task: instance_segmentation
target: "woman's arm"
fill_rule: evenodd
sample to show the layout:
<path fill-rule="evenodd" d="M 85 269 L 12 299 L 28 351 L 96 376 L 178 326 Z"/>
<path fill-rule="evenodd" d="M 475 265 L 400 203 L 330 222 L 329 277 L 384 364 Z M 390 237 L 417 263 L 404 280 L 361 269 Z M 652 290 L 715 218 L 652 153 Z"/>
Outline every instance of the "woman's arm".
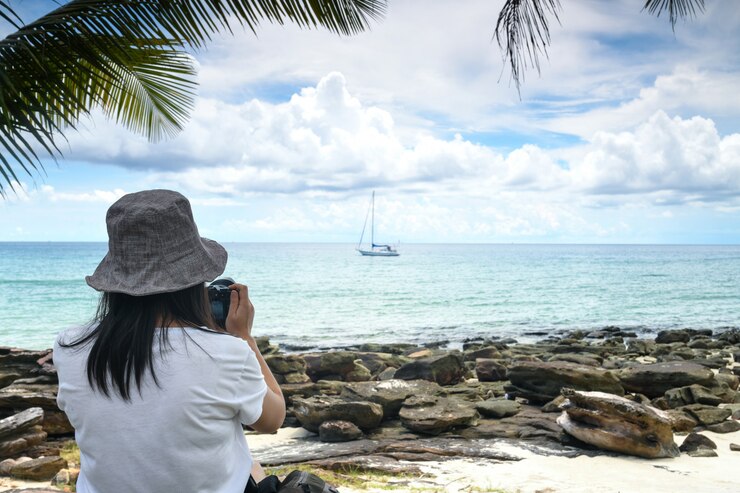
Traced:
<path fill-rule="evenodd" d="M 226 327 L 228 332 L 245 340 L 256 355 L 263 377 L 268 388 L 264 398 L 261 417 L 250 426 L 258 432 L 269 433 L 277 431 L 282 425 L 285 418 L 286 411 L 284 398 L 280 387 L 260 352 L 256 342 L 251 333 L 254 317 L 254 308 L 248 296 L 248 287 L 242 284 L 236 284 L 229 286 L 232 290 L 231 295 L 229 312 L 226 321 Z"/>

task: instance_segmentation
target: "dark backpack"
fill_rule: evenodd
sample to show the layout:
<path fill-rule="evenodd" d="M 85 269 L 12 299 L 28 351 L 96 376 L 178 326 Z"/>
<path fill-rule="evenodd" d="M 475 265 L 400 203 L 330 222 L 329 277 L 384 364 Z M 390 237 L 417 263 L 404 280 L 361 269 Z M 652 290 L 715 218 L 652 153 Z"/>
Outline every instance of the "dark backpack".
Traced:
<path fill-rule="evenodd" d="M 295 470 L 288 474 L 282 482 L 274 475 L 266 477 L 256 485 L 256 493 L 339 493 L 337 489 L 329 485 L 322 479 L 318 476 L 307 472 Z"/>

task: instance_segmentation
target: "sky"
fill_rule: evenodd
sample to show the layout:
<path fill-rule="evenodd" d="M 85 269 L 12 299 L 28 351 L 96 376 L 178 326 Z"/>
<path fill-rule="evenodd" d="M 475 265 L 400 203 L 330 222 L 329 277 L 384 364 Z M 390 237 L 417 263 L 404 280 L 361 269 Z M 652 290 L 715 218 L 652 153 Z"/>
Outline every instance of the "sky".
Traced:
<path fill-rule="evenodd" d="M 408 243 L 740 243 L 740 10 L 734 2 L 707 0 L 705 13 L 675 25 L 641 11 L 641 0 L 568 0 L 551 28 L 552 44 L 539 72 L 529 69 L 518 94 L 492 35 L 502 0 L 390 0 L 385 18 L 366 32 L 349 38 L 293 26 L 262 25 L 256 35 L 241 30 L 215 37 L 206 49 L 193 54 L 199 67 L 197 102 L 189 122 L 177 138 L 154 144 L 95 113 L 78 132 L 69 132 L 59 162 L 45 161 L 45 176 L 23 176 L 18 192 L 0 200 L 0 241 L 106 241 L 105 211 L 122 194 L 153 188 L 177 189 L 190 199 L 201 235 L 225 242 L 358 242 L 373 189 L 376 193 L 376 241 Z M 12 2 L 28 22 L 52 2 L 24 0 Z"/>

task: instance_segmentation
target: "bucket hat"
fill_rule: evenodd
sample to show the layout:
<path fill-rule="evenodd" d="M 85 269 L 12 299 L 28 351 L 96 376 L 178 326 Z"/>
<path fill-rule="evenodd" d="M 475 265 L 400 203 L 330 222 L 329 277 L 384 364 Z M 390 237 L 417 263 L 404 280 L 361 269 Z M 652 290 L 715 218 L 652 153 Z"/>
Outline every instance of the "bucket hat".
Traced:
<path fill-rule="evenodd" d="M 182 194 L 169 190 L 148 190 L 124 195 L 107 210 L 106 220 L 109 239 L 107 253 L 92 275 L 85 278 L 88 285 L 99 291 L 124 293 L 135 296 L 142 296 L 177 291 L 214 279 L 224 272 L 227 260 L 227 251 L 217 242 L 200 236 L 192 214 L 190 203 Z"/>

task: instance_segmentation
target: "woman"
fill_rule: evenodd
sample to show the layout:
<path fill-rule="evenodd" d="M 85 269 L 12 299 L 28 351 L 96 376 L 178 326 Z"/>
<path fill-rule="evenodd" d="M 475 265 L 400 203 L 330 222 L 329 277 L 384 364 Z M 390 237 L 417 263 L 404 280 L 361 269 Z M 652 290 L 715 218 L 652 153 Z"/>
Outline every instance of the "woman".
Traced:
<path fill-rule="evenodd" d="M 243 432 L 243 424 L 263 433 L 275 432 L 285 418 L 285 401 L 251 334 L 254 312 L 245 284 L 233 284 L 225 331 L 219 329 L 213 320 L 205 284 L 223 273 L 228 255 L 219 243 L 200 237 L 187 199 L 175 191 L 151 190 L 126 195 L 111 206 L 106 216 L 110 250 L 86 283 L 103 293 L 94 322 L 88 326 L 61 332 L 54 346 L 54 360 L 59 376 L 58 404 L 73 424 L 82 462 L 76 491 L 84 493 L 201 492 L 243 493 L 251 472 L 258 481 L 264 474 L 251 457 Z"/>

